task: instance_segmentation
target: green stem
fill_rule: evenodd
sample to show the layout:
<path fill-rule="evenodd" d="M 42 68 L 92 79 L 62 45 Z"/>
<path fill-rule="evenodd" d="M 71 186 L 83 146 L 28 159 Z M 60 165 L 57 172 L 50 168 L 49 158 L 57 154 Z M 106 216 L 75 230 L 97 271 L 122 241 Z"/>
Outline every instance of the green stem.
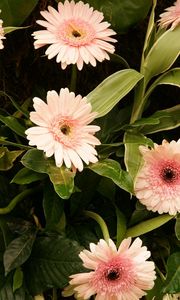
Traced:
<path fill-rule="evenodd" d="M 110 236 L 109 237 L 109 232 L 106 224 L 102 217 L 100 216 L 96 213 L 89 211 L 84 211 L 85 216 L 89 217 L 93 219 L 98 223 L 101 228 L 103 235 L 105 241 L 108 242 L 109 242 Z"/>
<path fill-rule="evenodd" d="M 52 300 L 57 300 L 58 299 L 57 296 L 57 291 L 54 287 L 53 289 L 53 293 Z"/>
<path fill-rule="evenodd" d="M 70 91 L 71 91 L 75 92 L 76 88 L 77 73 L 77 69 L 76 64 L 73 64 L 72 67 L 71 79 L 70 86 Z"/>
<path fill-rule="evenodd" d="M 165 276 L 163 274 L 157 266 L 157 264 L 155 267 L 156 271 L 160 277 L 163 282 L 166 280 Z"/>
<path fill-rule="evenodd" d="M 10 203 L 5 207 L 4 208 L 0 208 L 0 215 L 3 214 L 3 215 L 6 214 L 10 213 L 19 202 L 23 200 L 23 199 L 36 191 L 37 191 L 37 187 L 36 189 L 28 189 L 22 192 L 12 199 Z"/>

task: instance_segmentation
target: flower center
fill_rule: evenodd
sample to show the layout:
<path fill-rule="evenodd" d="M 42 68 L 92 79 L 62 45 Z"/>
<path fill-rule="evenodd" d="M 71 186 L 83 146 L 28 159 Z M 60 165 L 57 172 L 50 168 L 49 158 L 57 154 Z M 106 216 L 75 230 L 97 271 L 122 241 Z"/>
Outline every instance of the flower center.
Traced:
<path fill-rule="evenodd" d="M 165 181 L 167 183 L 174 183 L 178 178 L 178 173 L 175 167 L 174 169 L 172 166 L 168 166 L 164 168 L 163 168 L 161 172 L 161 174 L 163 181 Z"/>
<path fill-rule="evenodd" d="M 120 275 L 120 273 L 118 269 L 111 269 L 113 270 L 108 270 L 106 276 L 106 278 L 110 281 L 116 281 L 114 280 L 119 279 Z"/>
<path fill-rule="evenodd" d="M 65 135 L 69 135 L 70 131 L 71 131 L 70 126 L 69 126 L 65 124 L 61 126 L 60 127 L 60 131 Z"/>
<path fill-rule="evenodd" d="M 75 38 L 80 37 L 81 37 L 81 33 L 76 30 L 74 30 L 73 29 L 72 34 Z"/>

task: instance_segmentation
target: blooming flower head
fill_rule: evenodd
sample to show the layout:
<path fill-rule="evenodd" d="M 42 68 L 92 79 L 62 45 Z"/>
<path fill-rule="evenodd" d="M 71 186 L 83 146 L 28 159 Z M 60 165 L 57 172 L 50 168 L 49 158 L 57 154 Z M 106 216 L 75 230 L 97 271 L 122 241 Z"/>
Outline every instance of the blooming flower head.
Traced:
<path fill-rule="evenodd" d="M 180 24 L 180 0 L 177 0 L 174 4 L 173 6 L 166 8 L 164 13 L 160 14 L 159 24 L 162 28 L 166 28 L 170 26 L 171 30 L 172 30 Z"/>
<path fill-rule="evenodd" d="M 180 212 L 180 138 L 177 142 L 173 141 L 169 143 L 164 139 L 161 145 L 154 144 L 154 149 L 149 149 L 143 146 L 140 146 L 140 151 L 143 157 L 144 163 L 140 169 L 135 180 L 135 184 L 134 188 L 136 196 L 142 204 L 146 206 L 148 210 L 156 211 L 160 214 L 165 213 L 169 213 L 170 215 L 174 215 L 178 212 Z"/>
<path fill-rule="evenodd" d="M 0 49 L 3 49 L 4 47 L 2 40 L 5 39 L 4 34 L 4 30 L 2 26 L 3 22 L 0 18 Z M 0 11 L 1 13 L 1 9 Z"/>
<path fill-rule="evenodd" d="M 93 294 L 96 300 L 137 300 L 147 293 L 144 291 L 153 288 L 155 277 L 156 279 L 154 268 L 156 267 L 152 261 L 145 261 L 150 257 L 150 253 L 145 246 L 142 246 L 142 242 L 139 237 L 135 239 L 131 246 L 131 237 L 123 240 L 118 249 L 110 238 L 108 243 L 102 239 L 99 241 L 97 245 L 93 243 L 90 244 L 90 251 L 86 250 L 81 251 L 79 255 L 83 262 L 84 267 L 91 270 L 90 272 L 71 275 L 70 286 L 63 292 L 63 296 L 69 296 L 72 288 L 73 289 L 76 299 L 89 299 Z"/>
<path fill-rule="evenodd" d="M 48 5 L 48 11 L 41 11 L 41 15 L 47 20 L 38 20 L 37 23 L 47 29 L 43 30 L 40 30 L 33 33 L 35 40 L 34 45 L 36 49 L 50 44 L 45 53 L 49 59 L 51 59 L 56 56 L 57 63 L 60 63 L 63 70 L 70 64 L 77 64 L 78 69 L 81 70 L 85 61 L 86 64 L 90 63 L 92 66 L 96 66 L 96 60 L 101 62 L 105 59 L 109 59 L 108 53 L 114 53 L 115 47 L 108 42 L 116 42 L 116 40 L 109 36 L 116 34 L 112 29 L 109 29 L 110 23 L 103 21 L 103 13 L 93 9 L 89 4 L 85 4 L 81 1 L 77 2 L 65 0 L 64 4 L 61 2 L 58 3 L 58 11 Z"/>
<path fill-rule="evenodd" d="M 38 149 L 43 150 L 47 157 L 51 157 L 54 153 L 56 166 L 61 167 L 64 161 L 67 168 L 74 167 L 81 171 L 83 170 L 83 161 L 87 164 L 97 162 L 97 153 L 94 146 L 100 144 L 100 142 L 93 134 L 101 129 L 99 126 L 92 125 L 88 125 L 95 117 L 97 113 L 91 111 L 91 104 L 86 102 L 88 100 L 80 95 L 76 96 L 66 88 L 60 90 L 59 96 L 55 90 L 48 91 L 47 96 L 47 104 L 42 100 L 36 97 L 33 99 L 35 112 L 30 112 L 30 120 L 37 125 L 26 130 L 27 137 L 30 145 L 36 145 Z"/>

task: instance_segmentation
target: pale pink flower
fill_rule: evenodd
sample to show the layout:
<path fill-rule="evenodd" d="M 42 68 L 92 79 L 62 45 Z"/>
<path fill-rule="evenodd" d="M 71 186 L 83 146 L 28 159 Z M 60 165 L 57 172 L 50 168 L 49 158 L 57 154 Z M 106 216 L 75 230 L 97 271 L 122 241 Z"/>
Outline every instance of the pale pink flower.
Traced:
<path fill-rule="evenodd" d="M 163 300 L 180 300 L 180 293 L 176 294 L 170 294 L 172 295 L 168 294 L 167 294 L 163 296 Z"/>
<path fill-rule="evenodd" d="M 169 143 L 164 139 L 161 145 L 154 144 L 154 149 L 149 149 L 143 146 L 140 146 L 140 151 L 143 157 L 144 162 L 137 175 L 134 186 L 135 194 L 139 201 L 146 206 L 148 210 L 156 211 L 160 214 L 165 213 L 169 213 L 170 215 L 174 215 L 180 211 L 180 138 L 177 142 L 173 141 Z"/>
<path fill-rule="evenodd" d="M 177 0 L 174 4 L 173 6 L 166 8 L 164 13 L 160 14 L 159 25 L 163 28 L 165 28 L 170 27 L 171 29 L 172 30 L 180 24 L 180 0 Z"/>
<path fill-rule="evenodd" d="M 3 41 L 1 40 L 5 39 L 4 34 L 4 30 L 2 26 L 3 22 L 0 18 L 0 49 L 3 49 L 4 48 Z M 0 11 L 1 13 L 1 9 Z"/>
<path fill-rule="evenodd" d="M 48 91 L 47 96 L 47 104 L 42 100 L 36 97 L 33 99 L 35 112 L 30 112 L 30 120 L 38 126 L 32 127 L 26 130 L 27 137 L 30 145 L 36 145 L 38 149 L 43 150 L 47 157 L 51 157 L 54 153 L 56 166 L 61 167 L 64 161 L 67 168 L 71 168 L 73 166 L 82 172 L 83 168 L 83 161 L 87 164 L 97 162 L 97 153 L 94 146 L 100 144 L 100 142 L 93 134 L 101 129 L 99 126 L 92 125 L 88 125 L 95 117 L 97 113 L 91 111 L 91 104 L 86 102 L 88 100 L 80 95 L 76 96 L 66 88 L 60 90 L 59 96 L 55 90 Z"/>
<path fill-rule="evenodd" d="M 108 243 L 102 239 L 97 243 L 99 244 L 90 243 L 90 251 L 86 250 L 81 251 L 79 255 L 83 262 L 84 267 L 93 271 L 71 275 L 70 286 L 63 291 L 63 296 L 70 296 L 74 291 L 76 299 L 89 299 L 93 294 L 96 300 L 137 300 L 147 293 L 145 291 L 153 288 L 155 277 L 155 264 L 151 261 L 145 261 L 150 257 L 150 253 L 145 246 L 142 246 L 142 242 L 140 238 L 136 238 L 131 246 L 131 237 L 123 240 L 118 249 L 110 238 Z M 72 288 L 73 292 L 70 292 Z"/>
<path fill-rule="evenodd" d="M 33 35 L 36 41 L 34 43 L 35 49 L 50 44 L 45 53 L 49 59 L 51 59 L 56 56 L 56 62 L 61 63 L 61 67 L 64 69 L 70 64 L 77 64 L 78 69 L 81 70 L 84 63 L 88 64 L 89 62 L 92 66 L 96 66 L 96 60 L 101 62 L 105 59 L 109 59 L 109 56 L 107 52 L 114 53 L 115 47 L 108 42 L 115 42 L 117 41 L 109 36 L 116 34 L 112 29 L 109 29 L 110 23 L 102 21 L 103 19 L 103 13 L 93 9 L 89 4 L 85 4 L 81 1 L 77 2 L 65 0 L 64 4 L 61 2 L 58 3 L 58 11 L 48 5 L 48 11 L 41 11 L 41 15 L 47 20 L 38 20 L 37 23 L 47 29 L 33 32 Z"/>

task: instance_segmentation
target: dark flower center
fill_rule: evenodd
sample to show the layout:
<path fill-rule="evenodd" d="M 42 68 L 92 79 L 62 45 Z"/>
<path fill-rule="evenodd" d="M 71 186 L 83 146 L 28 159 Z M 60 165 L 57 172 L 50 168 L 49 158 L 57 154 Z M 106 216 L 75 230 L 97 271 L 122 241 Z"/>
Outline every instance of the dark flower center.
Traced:
<path fill-rule="evenodd" d="M 68 135 L 70 132 L 70 127 L 66 125 L 62 125 L 60 128 L 61 132 L 65 135 Z"/>
<path fill-rule="evenodd" d="M 75 38 L 80 37 L 81 37 L 81 35 L 78 31 L 74 30 L 73 29 L 72 34 Z"/>
<path fill-rule="evenodd" d="M 177 175 L 175 170 L 174 170 L 170 167 L 165 167 L 167 168 L 163 169 L 162 174 L 162 178 L 163 176 L 164 181 L 169 182 L 171 182 L 175 180 L 176 179 L 176 175 Z"/>
<path fill-rule="evenodd" d="M 119 270 L 117 269 L 111 269 L 113 270 L 109 270 L 106 275 L 106 276 L 109 281 L 113 281 L 119 278 L 120 276 Z"/>

